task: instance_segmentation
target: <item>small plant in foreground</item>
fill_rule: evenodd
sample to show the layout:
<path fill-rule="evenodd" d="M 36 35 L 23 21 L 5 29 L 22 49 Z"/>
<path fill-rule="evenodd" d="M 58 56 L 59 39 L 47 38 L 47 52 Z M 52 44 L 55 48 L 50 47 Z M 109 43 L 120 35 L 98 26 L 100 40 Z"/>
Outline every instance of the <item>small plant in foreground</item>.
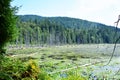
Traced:
<path fill-rule="evenodd" d="M 4 57 L 2 60 L 0 57 L 1 62 L 0 60 L 1 64 L 0 62 L 0 80 L 5 80 L 5 79 L 9 80 L 13 79 L 18 80 L 21 78 L 21 73 L 23 73 L 26 69 L 24 65 L 23 67 L 24 64 L 19 60 L 15 59 L 11 59 L 7 57 Z M 8 78 L 10 79 L 7 79 Z"/>
<path fill-rule="evenodd" d="M 35 61 L 31 60 L 27 61 L 29 62 L 24 63 L 18 59 L 13 59 L 6 57 L 5 57 L 1 60 L 0 58 L 0 63 L 1 61 L 0 66 L 0 80 L 51 80 L 49 76 L 42 71 L 40 69 L 38 65 Z"/>

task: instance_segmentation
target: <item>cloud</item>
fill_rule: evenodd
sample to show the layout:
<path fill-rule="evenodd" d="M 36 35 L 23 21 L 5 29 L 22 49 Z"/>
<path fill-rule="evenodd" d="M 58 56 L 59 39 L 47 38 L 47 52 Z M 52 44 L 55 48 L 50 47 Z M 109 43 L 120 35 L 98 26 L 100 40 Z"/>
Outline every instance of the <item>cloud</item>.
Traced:
<path fill-rule="evenodd" d="M 90 21 L 95 21 L 107 24 L 113 25 L 113 23 L 116 19 L 116 15 L 117 17 L 120 13 L 120 9 L 119 9 L 120 7 L 119 2 L 120 4 L 120 0 L 76 0 L 75 2 L 74 9 L 70 12 L 70 16 L 71 15 L 74 17 L 78 17 L 83 19 L 92 20 Z"/>
<path fill-rule="evenodd" d="M 55 0 L 38 0 L 37 2 L 33 0 L 30 1 L 28 0 L 24 1 L 19 0 L 14 0 L 17 1 L 16 3 L 14 4 L 18 5 L 18 4 L 19 3 L 19 5 L 21 4 L 23 4 L 23 7 L 19 10 L 19 14 L 34 14 L 46 16 L 65 16 L 78 18 L 85 19 L 91 21 L 99 22 L 102 23 L 110 25 L 114 25 L 112 24 L 117 20 L 118 16 L 120 13 L 120 0 L 59 0 L 61 1 Z M 29 4 L 28 2 L 29 1 Z"/>

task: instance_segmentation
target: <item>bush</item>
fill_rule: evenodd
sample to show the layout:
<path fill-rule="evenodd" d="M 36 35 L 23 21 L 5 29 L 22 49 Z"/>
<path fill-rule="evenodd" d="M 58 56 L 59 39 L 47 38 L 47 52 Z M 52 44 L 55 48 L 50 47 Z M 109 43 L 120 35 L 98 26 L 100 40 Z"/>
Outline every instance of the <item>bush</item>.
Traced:
<path fill-rule="evenodd" d="M 11 59 L 7 57 L 3 57 L 5 58 L 0 59 L 1 64 L 0 65 L 0 71 L 1 75 L 0 76 L 0 80 L 4 79 L 5 78 L 6 80 L 6 76 L 7 77 L 11 79 L 18 79 L 16 80 L 21 79 L 21 73 L 23 73 L 26 69 L 24 65 L 23 67 L 24 63 L 23 63 L 19 60 L 15 59 Z M 9 80 L 8 78 L 7 80 Z"/>
<path fill-rule="evenodd" d="M 36 61 L 30 60 L 29 61 L 26 67 L 26 71 L 21 74 L 21 77 L 24 78 L 29 77 L 33 79 L 38 79 L 38 75 L 40 72 L 40 70 L 38 66 L 35 62 Z"/>
<path fill-rule="evenodd" d="M 30 60 L 27 62 L 23 63 L 21 60 L 17 59 L 13 59 L 6 57 L 0 56 L 0 80 L 52 80 L 50 78 L 45 72 L 41 71 L 38 65 L 35 61 L 31 60 Z"/>

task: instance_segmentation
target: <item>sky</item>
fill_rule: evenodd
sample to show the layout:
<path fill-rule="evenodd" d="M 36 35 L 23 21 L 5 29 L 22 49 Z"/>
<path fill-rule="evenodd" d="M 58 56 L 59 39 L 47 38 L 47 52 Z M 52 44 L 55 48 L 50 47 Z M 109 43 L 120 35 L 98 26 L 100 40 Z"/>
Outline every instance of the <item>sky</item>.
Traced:
<path fill-rule="evenodd" d="M 20 15 L 32 14 L 41 16 L 52 17 L 60 16 L 64 17 L 68 17 L 77 18 L 90 21 L 102 23 L 108 25 L 114 26 L 115 25 L 114 22 L 118 20 L 118 15 L 120 15 L 120 0 L 13 0 L 11 4 L 12 6 L 16 6 L 20 7 L 17 14 Z M 120 25 L 118 26 L 119 28 L 120 26 Z"/>

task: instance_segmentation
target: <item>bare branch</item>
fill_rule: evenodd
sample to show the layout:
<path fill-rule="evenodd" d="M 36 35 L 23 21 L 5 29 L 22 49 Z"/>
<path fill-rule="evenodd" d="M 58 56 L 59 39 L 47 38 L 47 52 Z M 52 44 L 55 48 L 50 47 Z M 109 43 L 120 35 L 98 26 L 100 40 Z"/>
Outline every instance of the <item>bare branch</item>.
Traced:
<path fill-rule="evenodd" d="M 117 43 L 120 39 L 120 35 L 119 38 L 116 39 L 114 43 L 115 44 L 113 50 L 112 54 L 107 64 L 105 65 L 108 65 L 111 61 L 114 55 L 114 54 L 116 47 Z M 115 35 L 114 36 L 114 40 L 117 35 L 117 29 L 120 19 L 120 14 L 118 17 L 118 20 L 115 22 L 116 24 L 115 28 L 116 27 Z"/>

